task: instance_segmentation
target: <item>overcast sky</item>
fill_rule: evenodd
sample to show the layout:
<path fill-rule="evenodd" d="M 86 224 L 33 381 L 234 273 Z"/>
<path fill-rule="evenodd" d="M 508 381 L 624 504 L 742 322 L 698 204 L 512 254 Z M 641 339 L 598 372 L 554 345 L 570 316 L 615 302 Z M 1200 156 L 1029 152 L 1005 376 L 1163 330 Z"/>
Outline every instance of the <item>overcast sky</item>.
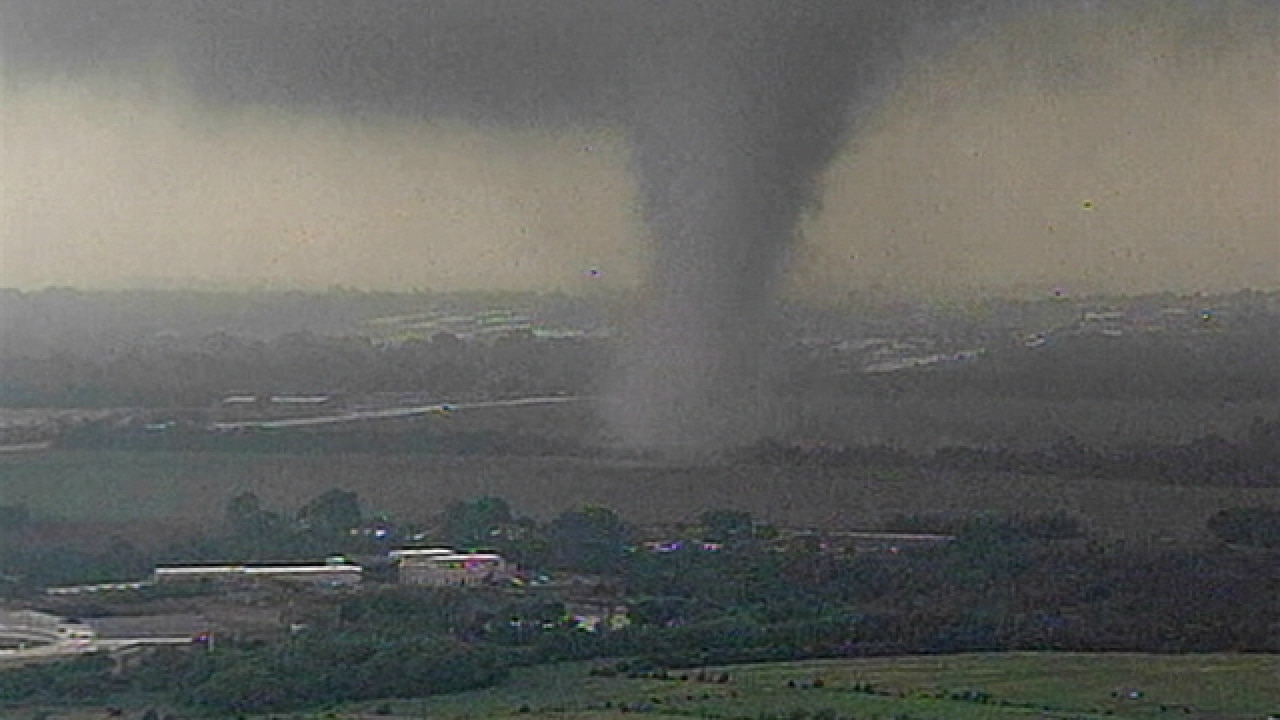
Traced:
<path fill-rule="evenodd" d="M 408 111 L 396 105 L 295 102 L 253 92 L 254 72 L 228 72 L 219 88 L 190 73 L 178 42 L 131 54 L 139 38 L 95 32 L 93 21 L 56 13 L 30 21 L 28 0 L 0 0 L 8 19 L 22 15 L 33 31 L 3 57 L 5 81 L 0 98 L 0 285 L 32 288 L 52 284 L 114 286 L 194 278 L 231 285 L 566 289 L 632 286 L 644 275 L 649 258 L 622 112 L 544 113 L 534 84 L 503 80 L 511 67 L 499 63 L 458 79 L 509 94 L 512 116 L 531 108 L 537 122 Z M 793 254 L 787 287 L 815 299 L 868 291 L 942 297 L 980 293 L 1190 291 L 1280 287 L 1280 46 L 1277 2 L 1165 0 L 1029 13 L 976 33 L 941 55 L 919 55 L 876 107 L 863 113 L 860 127 L 825 175 L 820 208 L 811 214 Z M 581 105 L 607 105 L 627 84 L 584 61 L 567 70 L 566 88 L 586 87 Z M 327 73 L 315 72 L 298 92 L 323 97 Z M 499 43 L 523 30 L 499 25 Z M 288 41 L 274 63 L 292 62 Z M 76 57 L 87 36 L 100 44 Z M 383 61 L 395 66 L 394 46 Z"/>

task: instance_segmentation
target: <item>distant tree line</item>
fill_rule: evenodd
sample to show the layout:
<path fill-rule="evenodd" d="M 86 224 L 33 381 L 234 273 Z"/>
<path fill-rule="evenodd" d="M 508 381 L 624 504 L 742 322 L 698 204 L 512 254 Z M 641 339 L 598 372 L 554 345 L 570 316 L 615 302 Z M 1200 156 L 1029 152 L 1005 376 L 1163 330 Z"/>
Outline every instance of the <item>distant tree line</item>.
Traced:
<path fill-rule="evenodd" d="M 722 453 L 721 460 L 771 465 L 861 468 L 911 467 L 973 472 L 1063 476 L 1190 485 L 1269 487 L 1280 485 L 1280 420 L 1256 417 L 1242 436 L 1230 440 L 1214 433 L 1182 443 L 1134 442 L 1112 446 L 1092 446 L 1068 435 L 1040 448 L 1020 449 L 999 445 L 942 447 L 925 454 L 892 445 L 803 445 L 770 439 Z M 557 412 L 555 422 L 536 428 L 516 427 L 497 422 L 459 426 L 444 422 L 379 425 L 348 424 L 325 430 L 276 430 L 246 429 L 233 433 L 213 433 L 202 425 L 180 425 L 157 432 L 136 424 L 123 427 L 110 420 L 80 423 L 63 431 L 56 443 L 66 449 L 147 451 L 327 454 L 338 453 L 415 453 L 461 455 L 613 457 L 643 457 L 642 453 L 604 446 L 591 434 L 593 425 L 590 408 L 569 406 Z"/>
<path fill-rule="evenodd" d="M 5 356 L 46 357 L 61 353 L 88 357 L 117 352 L 122 348 L 159 343 L 180 346 L 197 339 L 225 334 L 263 342 L 292 332 L 326 336 L 348 336 L 369 328 L 371 320 L 404 318 L 418 321 L 434 315 L 469 315 L 493 309 L 523 309 L 534 319 L 554 326 L 599 327 L 629 302 L 625 295 L 598 293 L 586 297 L 558 293 L 486 291 L 440 292 L 368 292 L 335 286 L 326 292 L 272 290 L 224 291 L 194 289 L 91 291 L 54 287 L 34 292 L 0 289 L 0 331 L 6 339 Z"/>
<path fill-rule="evenodd" d="M 1256 417 L 1244 437 L 1233 441 L 1214 434 L 1179 444 L 1133 443 L 1119 447 L 1091 447 L 1069 435 L 1048 446 L 1030 451 L 997 446 L 986 447 L 948 446 L 926 455 L 891 446 L 802 446 L 770 441 L 763 442 L 746 454 L 748 459 L 768 464 L 843 467 L 935 467 L 940 469 L 995 473 L 1046 474 L 1183 484 L 1256 487 L 1280 485 L 1280 419 L 1268 420 Z"/>
<path fill-rule="evenodd" d="M 229 392 L 367 392 L 418 390 L 446 395 L 592 392 L 610 367 L 612 348 L 606 340 L 538 339 L 517 332 L 495 343 L 465 342 L 445 332 L 381 347 L 370 342 L 362 322 L 376 317 L 446 308 L 485 307 L 480 299 L 350 292 L 273 294 L 159 293 L 85 294 L 67 290 L 27 295 L 0 291 L 0 330 L 7 341 L 0 350 L 0 405 L 51 407 L 145 406 L 167 408 L 205 406 Z M 1226 321 L 1218 319 L 1188 331 L 1133 334 L 1118 338 L 1060 332 L 1041 348 L 1029 349 L 957 318 L 923 332 L 948 344 L 979 342 L 990 346 L 982 359 L 867 377 L 840 356 L 794 352 L 778 354 L 778 384 L 785 392 L 862 395 L 907 393 L 935 397 L 963 394 L 1055 400 L 1084 398 L 1241 401 L 1280 398 L 1280 374 L 1274 372 L 1272 359 L 1280 355 L 1280 324 L 1273 313 L 1243 311 Z M 539 306 L 545 315 L 597 326 L 625 305 L 612 297 L 608 314 L 589 310 L 594 300 L 556 296 L 492 296 L 486 301 Z M 787 318 L 796 334 L 822 314 L 793 310 Z"/>
<path fill-rule="evenodd" d="M 210 407 L 230 393 L 267 395 L 296 393 L 343 394 L 416 391 L 444 399 L 537 394 L 592 392 L 609 362 L 609 350 L 602 342 L 583 339 L 539 339 L 527 331 L 511 333 L 492 342 L 465 342 L 448 333 L 438 333 L 428 340 L 410 340 L 397 345 L 380 346 L 363 337 L 318 335 L 307 332 L 287 333 L 266 341 L 218 332 L 195 341 L 154 338 L 123 347 L 79 353 L 61 350 L 45 355 L 24 354 L 20 345 L 8 344 L 0 360 L 0 405 L 39 407 L 136 407 L 173 408 Z"/>

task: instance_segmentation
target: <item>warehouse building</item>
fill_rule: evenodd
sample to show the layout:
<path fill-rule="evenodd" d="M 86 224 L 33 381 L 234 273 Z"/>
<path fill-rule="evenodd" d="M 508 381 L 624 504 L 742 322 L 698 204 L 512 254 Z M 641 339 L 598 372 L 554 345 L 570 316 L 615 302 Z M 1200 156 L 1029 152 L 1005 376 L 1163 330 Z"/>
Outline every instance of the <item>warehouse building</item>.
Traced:
<path fill-rule="evenodd" d="M 331 557 L 322 564 L 222 565 L 158 566 L 154 572 L 154 582 L 159 585 L 194 583 L 239 585 L 273 582 L 322 587 L 346 587 L 358 585 L 362 579 L 363 568 L 340 557 Z"/>
<path fill-rule="evenodd" d="M 500 555 L 489 553 L 458 553 L 448 548 L 425 548 L 394 551 L 392 556 L 398 567 L 398 576 L 400 584 L 440 587 L 476 587 L 504 583 L 512 577 L 507 563 Z"/>

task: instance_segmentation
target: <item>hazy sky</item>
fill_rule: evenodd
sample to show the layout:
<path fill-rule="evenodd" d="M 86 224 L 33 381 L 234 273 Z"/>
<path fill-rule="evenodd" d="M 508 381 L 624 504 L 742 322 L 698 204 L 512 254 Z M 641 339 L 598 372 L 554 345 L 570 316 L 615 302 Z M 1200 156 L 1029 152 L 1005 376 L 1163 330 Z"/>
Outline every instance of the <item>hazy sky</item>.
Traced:
<path fill-rule="evenodd" d="M 793 253 L 789 288 L 817 298 L 869 290 L 938 296 L 984 292 L 1188 290 L 1280 287 L 1280 58 L 1276 3 L 1165 1 L 1155 3 L 1093 4 L 1094 11 L 1036 12 L 972 37 L 946 53 L 914 64 L 828 171 L 821 202 Z M 99 287 L 193 277 L 220 283 L 322 287 L 339 284 L 370 288 L 582 288 L 635 284 L 649 261 L 625 132 L 603 121 L 571 127 L 540 124 L 512 130 L 378 110 L 351 115 L 303 105 L 211 100 L 161 53 L 55 73 L 7 67 L 0 105 L 0 285 L 34 287 L 57 283 Z"/>

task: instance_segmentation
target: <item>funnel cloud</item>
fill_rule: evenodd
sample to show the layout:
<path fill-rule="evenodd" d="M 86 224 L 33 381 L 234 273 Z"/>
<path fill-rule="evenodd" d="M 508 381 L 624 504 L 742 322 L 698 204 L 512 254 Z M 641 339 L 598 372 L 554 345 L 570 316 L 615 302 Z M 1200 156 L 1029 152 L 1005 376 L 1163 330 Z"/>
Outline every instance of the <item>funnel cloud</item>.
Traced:
<path fill-rule="evenodd" d="M 652 54 L 632 63 L 633 71 L 643 72 L 630 129 L 645 221 L 656 248 L 645 318 L 631 339 L 630 365 L 614 403 L 614 417 L 625 438 L 644 446 L 712 448 L 748 441 L 761 430 L 761 367 L 769 303 L 801 214 L 816 201 L 818 177 L 843 141 L 862 81 L 873 78 L 902 25 L 902 12 L 885 3 L 847 3 L 837 15 L 807 4 L 756 5 L 730 33 L 720 25 L 720 13 L 684 19 L 657 43 Z"/>

